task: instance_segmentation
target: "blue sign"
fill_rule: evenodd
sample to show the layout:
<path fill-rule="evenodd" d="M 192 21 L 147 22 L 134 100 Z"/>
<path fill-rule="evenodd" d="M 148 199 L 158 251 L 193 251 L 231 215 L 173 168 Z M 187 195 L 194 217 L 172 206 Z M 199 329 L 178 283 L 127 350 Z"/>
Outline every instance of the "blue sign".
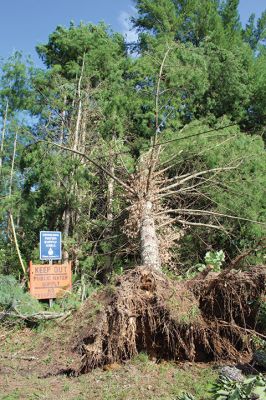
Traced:
<path fill-rule="evenodd" d="M 61 232 L 53 231 L 41 231 L 40 234 L 40 259 L 43 260 L 61 260 L 62 256 L 61 255 Z"/>

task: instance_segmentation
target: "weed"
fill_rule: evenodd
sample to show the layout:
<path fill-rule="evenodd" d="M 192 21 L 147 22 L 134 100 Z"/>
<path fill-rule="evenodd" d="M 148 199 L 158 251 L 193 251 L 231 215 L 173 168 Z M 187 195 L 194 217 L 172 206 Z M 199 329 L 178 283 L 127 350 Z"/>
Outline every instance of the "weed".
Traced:
<path fill-rule="evenodd" d="M 51 355 L 47 355 L 43 360 L 43 363 L 47 365 L 49 365 L 51 363 L 52 359 Z"/>
<path fill-rule="evenodd" d="M 19 400 L 20 398 L 20 394 L 18 390 L 16 388 L 16 390 L 9 394 L 3 397 L 2 396 L 2 400 Z"/>
<path fill-rule="evenodd" d="M 195 323 L 200 315 L 200 311 L 197 305 L 192 305 L 187 311 L 185 314 L 181 314 L 179 320 L 180 323 L 182 324 L 186 324 Z"/>
<path fill-rule="evenodd" d="M 141 352 L 133 358 L 132 361 L 133 364 L 139 364 L 137 363 L 147 364 L 149 362 L 149 358 L 148 354 L 144 352 Z"/>
<path fill-rule="evenodd" d="M 63 391 L 65 392 L 69 392 L 70 390 L 70 385 L 66 383 L 63 385 Z"/>

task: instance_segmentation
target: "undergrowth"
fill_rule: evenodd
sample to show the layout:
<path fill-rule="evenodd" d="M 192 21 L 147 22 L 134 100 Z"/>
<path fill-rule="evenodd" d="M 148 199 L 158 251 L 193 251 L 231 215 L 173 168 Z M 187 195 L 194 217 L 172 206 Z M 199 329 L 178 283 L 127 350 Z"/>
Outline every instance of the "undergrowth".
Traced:
<path fill-rule="evenodd" d="M 14 310 L 21 314 L 31 314 L 36 313 L 42 310 L 43 308 L 40 302 L 33 298 L 29 293 L 25 292 L 23 288 L 16 280 L 13 276 L 8 276 L 0 275 L 0 311 Z"/>
<path fill-rule="evenodd" d="M 221 377 L 214 383 L 209 391 L 211 395 L 210 399 L 213 400 L 266 400 L 266 379 L 261 375 L 256 376 L 248 377 L 241 382 L 232 380 L 227 377 Z M 176 399 L 178 400 L 198 400 L 190 393 L 185 392 Z"/>
<path fill-rule="evenodd" d="M 266 379 L 261 375 L 246 378 L 243 382 L 233 381 L 226 377 L 221 377 L 213 386 L 211 391 L 213 394 L 213 400 L 266 400 Z"/>

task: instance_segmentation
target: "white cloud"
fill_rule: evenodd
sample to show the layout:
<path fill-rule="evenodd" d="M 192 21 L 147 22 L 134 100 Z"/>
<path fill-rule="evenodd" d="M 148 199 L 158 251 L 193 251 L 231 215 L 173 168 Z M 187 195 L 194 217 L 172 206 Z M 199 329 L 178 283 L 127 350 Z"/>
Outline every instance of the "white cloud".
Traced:
<path fill-rule="evenodd" d="M 136 12 L 134 8 L 132 6 L 132 14 L 126 11 L 121 11 L 120 16 L 119 14 L 118 20 L 121 26 L 121 29 L 122 33 L 125 37 L 127 42 L 129 43 L 136 42 L 138 38 L 138 35 L 136 29 L 133 29 L 132 26 L 130 19 L 131 16 Z"/>

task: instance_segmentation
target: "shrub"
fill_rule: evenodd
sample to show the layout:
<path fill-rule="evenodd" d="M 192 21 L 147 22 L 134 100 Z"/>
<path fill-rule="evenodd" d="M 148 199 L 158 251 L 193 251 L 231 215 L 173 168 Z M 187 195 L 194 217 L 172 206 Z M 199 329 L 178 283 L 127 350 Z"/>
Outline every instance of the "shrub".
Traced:
<path fill-rule="evenodd" d="M 213 386 L 211 390 L 213 394 L 213 400 L 253 400 L 251 399 L 265 400 L 266 396 L 266 379 L 261 375 L 246 378 L 243 382 L 234 381 L 226 377 L 221 377 Z"/>
<path fill-rule="evenodd" d="M 21 314 L 32 314 L 37 312 L 41 310 L 42 308 L 41 304 L 28 293 L 25 292 L 20 284 L 16 280 L 13 276 L 7 275 L 8 276 L 0 275 L 0 310 L 15 310 Z"/>

